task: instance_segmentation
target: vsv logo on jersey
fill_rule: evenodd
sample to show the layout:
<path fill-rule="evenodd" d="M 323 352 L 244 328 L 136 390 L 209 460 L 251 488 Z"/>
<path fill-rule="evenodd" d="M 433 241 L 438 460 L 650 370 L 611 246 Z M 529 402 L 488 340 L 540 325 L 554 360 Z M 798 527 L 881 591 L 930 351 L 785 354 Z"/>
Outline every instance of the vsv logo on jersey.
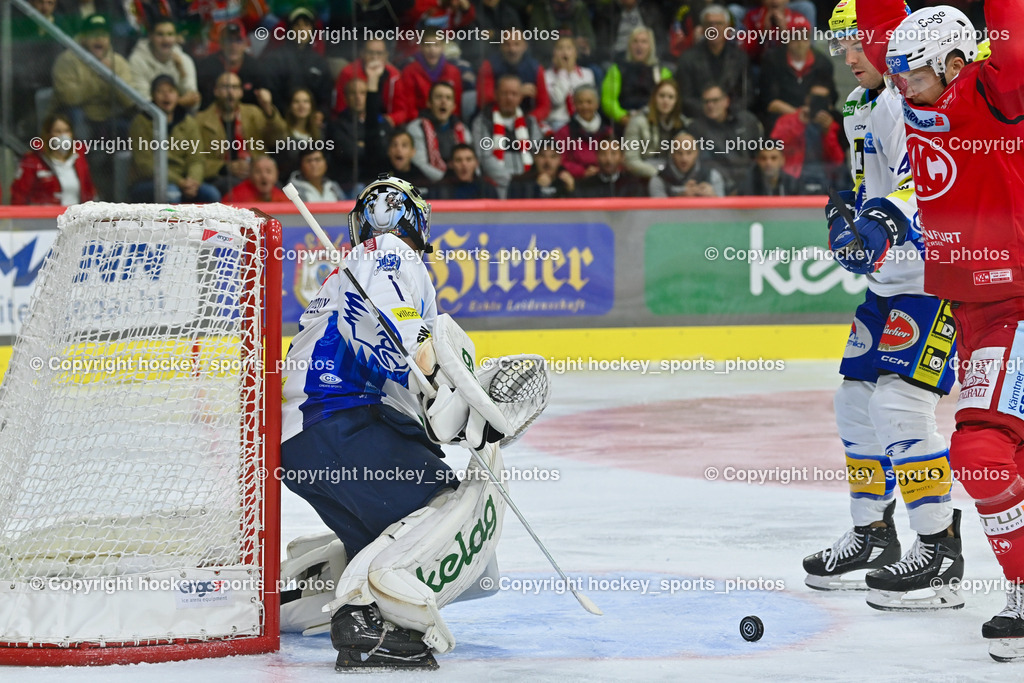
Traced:
<path fill-rule="evenodd" d="M 374 274 L 375 273 L 383 271 L 390 272 L 398 272 L 401 262 L 399 255 L 394 253 L 387 253 L 377 258 Z"/>

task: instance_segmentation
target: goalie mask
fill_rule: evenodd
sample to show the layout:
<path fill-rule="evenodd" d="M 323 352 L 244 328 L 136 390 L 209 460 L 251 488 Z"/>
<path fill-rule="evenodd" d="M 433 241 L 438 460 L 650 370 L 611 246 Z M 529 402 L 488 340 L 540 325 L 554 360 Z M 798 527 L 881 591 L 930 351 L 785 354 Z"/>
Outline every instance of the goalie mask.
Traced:
<path fill-rule="evenodd" d="M 431 208 L 412 184 L 405 180 L 382 174 L 359 194 L 355 207 L 349 215 L 349 231 L 351 243 L 353 247 L 375 236 L 390 233 L 400 237 L 409 237 L 420 251 L 432 252 L 429 242 Z"/>

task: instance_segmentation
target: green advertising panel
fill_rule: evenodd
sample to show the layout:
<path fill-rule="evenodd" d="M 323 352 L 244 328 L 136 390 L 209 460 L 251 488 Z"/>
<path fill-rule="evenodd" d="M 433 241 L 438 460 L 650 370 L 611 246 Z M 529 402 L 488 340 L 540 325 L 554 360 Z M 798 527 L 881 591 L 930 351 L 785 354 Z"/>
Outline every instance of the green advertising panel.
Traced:
<path fill-rule="evenodd" d="M 821 220 L 808 221 L 746 221 L 653 223 L 646 232 L 644 262 L 646 305 L 655 315 L 725 315 L 811 313 L 850 313 L 860 302 L 867 285 L 866 277 L 849 273 L 835 262 L 827 248 L 827 236 Z"/>

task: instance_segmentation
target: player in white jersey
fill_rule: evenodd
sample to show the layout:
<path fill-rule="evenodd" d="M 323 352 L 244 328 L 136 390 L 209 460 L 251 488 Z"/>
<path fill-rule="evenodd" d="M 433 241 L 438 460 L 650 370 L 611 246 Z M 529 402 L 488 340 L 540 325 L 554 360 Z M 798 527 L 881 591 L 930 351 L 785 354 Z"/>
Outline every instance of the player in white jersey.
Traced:
<path fill-rule="evenodd" d="M 454 641 L 435 616 L 422 621 L 422 631 L 396 626 L 385 605 L 359 597 L 385 595 L 363 588 L 398 533 L 395 528 L 429 530 L 431 524 L 446 523 L 444 503 L 469 490 L 440 459 L 445 456 L 437 443 L 450 443 L 465 438 L 470 411 L 458 387 L 438 386 L 438 399 L 426 403 L 417 384 L 410 385 L 410 370 L 404 355 L 376 319 L 374 305 L 405 348 L 434 381 L 441 384 L 434 362 L 434 335 L 442 328 L 462 333 L 448 316 L 438 317 L 434 289 L 421 255 L 429 248 L 429 206 L 408 181 L 382 176 L 362 192 L 350 217 L 351 248 L 344 263 L 368 296 L 364 297 L 340 269 L 331 273 L 301 316 L 298 331 L 286 355 L 283 389 L 282 477 L 287 487 L 305 499 L 342 543 L 348 560 L 344 575 L 333 577 L 338 586 L 347 581 L 357 586 L 354 599 L 339 588 L 339 602 L 331 621 L 332 642 L 339 651 L 337 668 L 437 668 L 424 632 L 446 635 L 430 642 L 451 647 Z M 497 541 L 495 503 L 487 501 L 486 520 L 488 554 L 474 544 L 475 555 L 486 565 Z M 406 613 L 417 615 L 416 605 L 402 604 Z M 413 593 L 399 591 L 399 598 L 412 599 Z"/>
<path fill-rule="evenodd" d="M 830 547 L 804 559 L 807 586 L 824 590 L 869 588 L 868 605 L 885 610 L 961 608 L 963 600 L 951 586 L 963 577 L 963 563 L 959 533 L 960 511 L 952 508 L 950 492 L 952 479 L 946 443 L 937 430 L 934 414 L 938 399 L 950 391 L 954 378 L 955 328 L 949 303 L 923 293 L 923 248 L 900 99 L 885 87 L 882 75 L 867 61 L 857 35 L 855 0 L 838 3 L 830 20 L 833 54 L 842 54 L 860 84 L 849 96 L 844 108 L 844 124 L 851 146 L 855 191 L 840 193 L 858 230 L 851 231 L 839 208 L 830 201 L 827 209 L 831 247 L 843 267 L 868 275 L 868 292 L 855 314 L 840 371 L 844 379 L 834 398 L 837 427 L 845 448 L 854 527 Z M 847 250 L 857 248 L 858 236 L 874 230 L 887 230 L 899 223 L 909 227 L 908 240 L 879 263 L 859 264 L 846 258 Z M 893 518 L 897 488 L 906 504 L 912 528 L 918 536 L 912 548 L 902 557 Z M 905 593 L 922 588 L 933 588 L 934 594 L 910 599 Z M 863 582 L 848 575 L 867 569 Z"/>

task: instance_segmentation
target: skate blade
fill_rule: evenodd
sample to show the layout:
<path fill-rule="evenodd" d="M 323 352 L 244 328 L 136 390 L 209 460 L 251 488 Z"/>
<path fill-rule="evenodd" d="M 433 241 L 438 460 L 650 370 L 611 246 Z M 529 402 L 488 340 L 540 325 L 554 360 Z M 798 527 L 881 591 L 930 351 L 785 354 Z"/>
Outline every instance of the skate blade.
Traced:
<path fill-rule="evenodd" d="M 919 597 L 910 597 L 917 593 L 926 593 L 933 589 L 922 589 L 910 592 L 884 591 L 870 588 L 866 600 L 869 606 L 880 611 L 894 611 L 915 612 L 934 611 L 950 609 L 961 609 L 964 605 L 964 600 L 960 593 L 946 586 L 933 591 L 933 595 L 923 595 Z"/>
<path fill-rule="evenodd" d="M 1024 660 L 1024 638 L 1007 638 L 990 640 L 989 653 L 993 660 L 1000 662 L 1011 662 Z"/>
<path fill-rule="evenodd" d="M 807 586 L 813 589 L 823 591 L 864 591 L 868 590 L 867 586 L 863 577 L 866 572 L 858 572 L 862 575 L 858 578 L 850 578 L 851 574 L 828 576 L 806 575 L 804 582 Z"/>
<path fill-rule="evenodd" d="M 384 656 L 377 654 L 365 659 L 366 653 L 361 651 L 353 650 L 345 650 L 340 652 L 336 661 L 335 671 L 344 673 L 373 671 L 378 672 L 418 670 L 437 670 L 439 666 L 432 652 L 428 651 L 422 654 L 413 656 Z"/>

